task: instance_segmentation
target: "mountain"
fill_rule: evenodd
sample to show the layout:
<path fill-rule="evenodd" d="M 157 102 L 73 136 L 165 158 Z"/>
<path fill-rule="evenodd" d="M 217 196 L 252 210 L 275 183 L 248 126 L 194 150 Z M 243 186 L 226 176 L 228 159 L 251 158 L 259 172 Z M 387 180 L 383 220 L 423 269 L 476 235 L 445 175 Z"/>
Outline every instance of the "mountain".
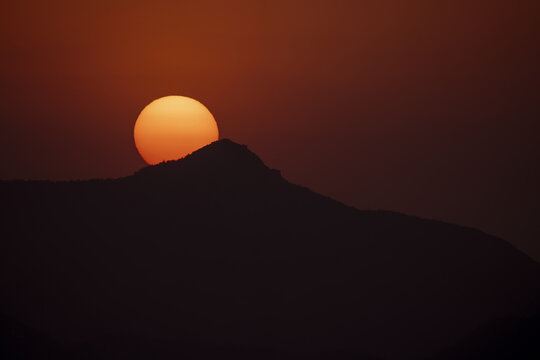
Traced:
<path fill-rule="evenodd" d="M 455 345 L 441 351 L 432 357 L 433 360 L 451 360 L 456 359 L 465 360 L 488 359 L 492 360 L 507 359 L 540 359 L 540 315 L 526 318 L 511 318 L 500 320 L 490 322 L 475 330 L 464 340 Z"/>
<path fill-rule="evenodd" d="M 149 166 L 126 178 L 67 182 L 33 181 L 0 181 L 0 199 L 3 213 L 0 225 L 0 302 L 3 315 L 58 343 L 64 358 L 83 359 L 213 359 L 219 357 L 242 359 L 417 359 L 445 354 L 454 346 L 459 346 L 491 323 L 516 318 L 535 319 L 540 310 L 540 265 L 503 240 L 477 230 L 386 211 L 360 211 L 286 181 L 278 171 L 269 168 L 246 147 L 224 139 L 207 146 L 180 160 Z M 61 358 L 56 349 L 52 358 Z"/>

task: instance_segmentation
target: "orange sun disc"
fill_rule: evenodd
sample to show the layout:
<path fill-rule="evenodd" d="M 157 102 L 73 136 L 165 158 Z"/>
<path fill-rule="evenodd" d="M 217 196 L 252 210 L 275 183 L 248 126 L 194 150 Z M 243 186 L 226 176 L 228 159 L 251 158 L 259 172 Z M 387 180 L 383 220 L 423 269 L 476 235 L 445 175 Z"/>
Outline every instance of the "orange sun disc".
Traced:
<path fill-rule="evenodd" d="M 165 161 L 179 159 L 200 148 L 217 140 L 219 136 L 217 124 L 213 116 L 205 106 L 192 98 L 181 96 L 167 96 L 155 100 L 144 108 L 137 119 L 134 128 L 134 138 L 136 147 L 141 156 L 147 163 L 152 165 Z"/>

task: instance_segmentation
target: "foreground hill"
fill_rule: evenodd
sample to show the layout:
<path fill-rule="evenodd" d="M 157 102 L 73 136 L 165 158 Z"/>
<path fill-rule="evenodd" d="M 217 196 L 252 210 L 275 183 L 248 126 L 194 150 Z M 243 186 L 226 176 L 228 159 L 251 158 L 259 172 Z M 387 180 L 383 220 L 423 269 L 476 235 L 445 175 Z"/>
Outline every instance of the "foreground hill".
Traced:
<path fill-rule="evenodd" d="M 3 331 L 6 344 L 15 336 L 19 345 L 10 348 L 10 357 L 21 348 L 32 348 L 38 333 L 44 336 L 38 343 L 55 358 L 92 359 L 159 359 L 232 357 L 239 359 L 315 359 L 370 358 L 403 359 L 463 353 L 461 346 L 480 329 L 506 319 L 531 317 L 540 310 L 540 265 L 503 240 L 469 228 L 382 211 L 360 211 L 285 181 L 278 171 L 270 169 L 246 147 L 222 139 L 180 160 L 149 167 L 123 179 L 68 182 L 22 181 L 0 182 L 0 198 L 3 213 L 0 230 L 0 299 L 4 316 L 12 329 L 32 329 L 29 337 L 26 330 Z"/>

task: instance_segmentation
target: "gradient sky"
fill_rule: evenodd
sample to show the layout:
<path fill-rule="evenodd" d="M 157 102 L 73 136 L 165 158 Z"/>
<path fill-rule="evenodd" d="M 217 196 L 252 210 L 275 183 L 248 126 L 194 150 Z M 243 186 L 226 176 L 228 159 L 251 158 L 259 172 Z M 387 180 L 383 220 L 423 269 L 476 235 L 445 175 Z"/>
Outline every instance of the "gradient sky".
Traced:
<path fill-rule="evenodd" d="M 270 166 L 281 170 L 286 178 L 361 209 L 386 209 L 472 226 L 504 238 L 540 261 L 540 195 L 540 1 L 383 1 L 144 1 L 4 1 L 0 2 L 0 67 L 2 115 L 0 129 L 0 179 L 79 179 L 126 176 L 145 165 L 133 145 L 133 125 L 141 109 L 155 98 L 175 94 L 193 97 L 207 106 L 215 116 L 222 136 L 247 145 Z"/>

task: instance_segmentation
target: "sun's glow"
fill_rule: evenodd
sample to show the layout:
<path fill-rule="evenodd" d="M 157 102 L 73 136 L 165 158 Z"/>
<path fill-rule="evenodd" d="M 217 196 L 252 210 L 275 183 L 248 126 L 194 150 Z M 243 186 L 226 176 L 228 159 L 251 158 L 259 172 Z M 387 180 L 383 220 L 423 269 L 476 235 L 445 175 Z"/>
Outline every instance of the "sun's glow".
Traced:
<path fill-rule="evenodd" d="M 134 136 L 135 144 L 142 158 L 149 164 L 155 164 L 165 161 L 178 159 L 218 139 L 219 135 L 217 124 L 212 114 L 203 104 L 191 98 L 182 96 L 166 96 L 153 101 L 143 109 L 136 121 L 134 129 Z"/>

